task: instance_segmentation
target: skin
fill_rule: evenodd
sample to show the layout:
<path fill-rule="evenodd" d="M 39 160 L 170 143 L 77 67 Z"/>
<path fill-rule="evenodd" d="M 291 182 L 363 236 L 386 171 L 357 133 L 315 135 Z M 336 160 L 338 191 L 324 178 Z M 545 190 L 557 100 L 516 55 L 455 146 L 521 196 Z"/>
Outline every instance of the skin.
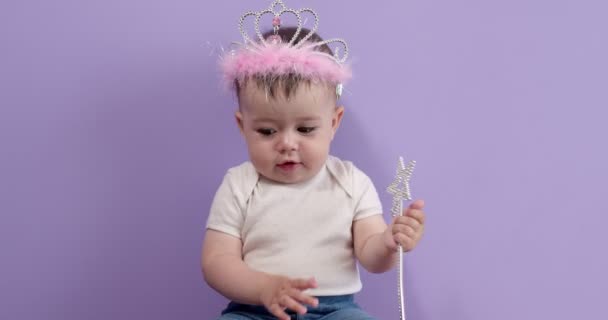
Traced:
<path fill-rule="evenodd" d="M 267 98 L 266 93 L 253 84 L 244 87 L 241 93 L 240 103 L 241 107 L 235 116 L 239 128 L 247 144 L 250 160 L 261 175 L 266 178 L 281 183 L 296 183 L 305 181 L 316 175 L 324 165 L 328 156 L 331 142 L 338 128 L 344 113 L 344 107 L 336 107 L 335 100 L 326 86 L 311 84 L 310 86 L 303 84 L 298 87 L 294 96 L 287 99 L 281 95 L 273 99 Z M 294 163 L 284 168 L 281 165 L 286 163 Z"/>
<path fill-rule="evenodd" d="M 285 184 L 302 182 L 314 177 L 324 165 L 329 154 L 330 146 L 344 114 L 344 108 L 336 105 L 335 93 L 321 84 L 300 85 L 293 96 L 288 99 L 280 95 L 275 98 L 269 98 L 255 84 L 243 86 L 239 97 L 240 107 L 235 116 L 237 124 L 247 144 L 250 160 L 260 175 L 270 180 Z M 241 303 L 265 306 L 276 318 L 288 320 L 286 308 L 305 315 L 308 306 L 317 306 L 319 300 L 303 291 L 317 287 L 315 279 L 291 279 L 283 276 L 264 273 L 251 269 L 243 262 L 241 239 L 215 230 L 207 230 L 202 248 L 202 268 L 205 279 L 209 285 L 229 299 Z M 388 227 L 380 214 L 352 222 L 352 229 L 355 254 L 361 265 L 371 272 L 380 273 L 388 270 L 395 265 L 398 244 L 402 245 L 404 251 L 411 251 L 419 242 L 424 230 L 424 201 L 417 200 L 404 210 L 404 216 L 394 218 Z"/>

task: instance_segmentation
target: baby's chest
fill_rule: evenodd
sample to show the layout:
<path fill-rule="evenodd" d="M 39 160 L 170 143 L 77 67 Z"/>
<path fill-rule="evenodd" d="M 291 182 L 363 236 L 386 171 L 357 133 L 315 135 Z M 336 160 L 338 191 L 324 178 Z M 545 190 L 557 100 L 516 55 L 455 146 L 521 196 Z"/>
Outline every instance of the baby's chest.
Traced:
<path fill-rule="evenodd" d="M 353 216 L 353 206 L 349 197 L 345 194 L 334 194 L 323 192 L 314 192 L 303 195 L 291 195 L 287 193 L 282 196 L 273 195 L 272 201 L 263 201 L 270 199 L 258 198 L 252 198 L 247 208 L 242 234 L 243 242 L 260 246 L 271 246 L 279 248 L 285 246 L 297 246 L 334 243 L 340 245 L 346 245 L 351 239 L 351 231 Z"/>

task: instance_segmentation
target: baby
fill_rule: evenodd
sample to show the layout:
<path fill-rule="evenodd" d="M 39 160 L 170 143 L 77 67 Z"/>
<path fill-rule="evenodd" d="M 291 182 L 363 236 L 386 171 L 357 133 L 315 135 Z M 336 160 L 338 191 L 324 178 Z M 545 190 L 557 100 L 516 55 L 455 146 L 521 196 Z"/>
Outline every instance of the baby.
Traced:
<path fill-rule="evenodd" d="M 344 82 L 350 77 L 350 69 L 344 63 L 347 51 L 340 57 L 313 31 L 299 27 L 281 28 L 280 13 L 287 9 L 281 1 L 273 1 L 270 10 L 244 15 L 259 17 L 265 12 L 275 14 L 272 31 L 262 34 L 257 31 L 258 40 L 253 41 L 242 31 L 245 41 L 241 49 L 224 56 L 222 66 L 226 80 L 234 84 L 239 106 L 235 114 L 236 122 L 247 144 L 250 161 L 228 170 L 214 198 L 209 215 L 202 253 L 202 266 L 205 279 L 210 286 L 232 301 L 218 319 L 373 319 L 354 302 L 353 295 L 362 288 L 356 261 L 370 272 L 378 273 L 387 271 L 395 264 L 399 244 L 406 251 L 411 251 L 422 237 L 424 224 L 423 200 L 415 201 L 387 227 L 377 192 L 369 177 L 351 163 L 330 155 L 330 146 L 344 114 L 344 108 L 338 104 Z M 301 9 L 295 13 L 308 12 L 317 17 L 311 9 Z M 278 5 L 283 10 L 273 11 Z M 334 40 L 344 45 L 344 40 Z"/>

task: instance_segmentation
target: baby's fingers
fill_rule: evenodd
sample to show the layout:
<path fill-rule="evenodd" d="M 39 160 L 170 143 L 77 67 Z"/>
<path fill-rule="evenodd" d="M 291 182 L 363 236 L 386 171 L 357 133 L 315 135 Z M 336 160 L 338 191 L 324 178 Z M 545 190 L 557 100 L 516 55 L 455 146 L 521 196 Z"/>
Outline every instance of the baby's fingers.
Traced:
<path fill-rule="evenodd" d="M 282 320 L 290 320 L 291 318 L 287 313 L 286 314 L 283 307 L 282 307 L 278 304 L 272 304 L 268 309 L 268 311 L 279 319 Z"/>
<path fill-rule="evenodd" d="M 416 230 L 412 226 L 404 224 L 396 224 L 393 226 L 392 233 L 395 235 L 400 234 L 398 233 L 404 234 L 409 237 L 414 237 L 417 235 Z"/>
<path fill-rule="evenodd" d="M 316 307 L 318 306 L 318 300 L 314 297 L 307 294 L 305 294 L 299 290 L 295 289 L 292 289 L 289 294 L 291 297 L 304 304 Z"/>
<path fill-rule="evenodd" d="M 410 216 L 401 216 L 396 218 L 393 224 L 393 231 L 401 231 L 405 230 L 405 227 L 409 227 L 415 231 L 416 231 L 422 228 L 423 224 L 414 218 Z"/>
<path fill-rule="evenodd" d="M 403 250 L 407 252 L 408 251 L 412 250 L 415 246 L 416 244 L 416 240 L 403 234 L 396 234 L 395 237 L 396 242 L 400 244 Z"/>
<path fill-rule="evenodd" d="M 424 213 L 423 209 L 425 204 L 423 200 L 417 200 L 413 202 L 408 206 L 408 207 L 403 210 L 403 215 L 410 216 L 416 218 L 420 223 L 424 223 Z"/>
<path fill-rule="evenodd" d="M 311 279 L 294 279 L 290 280 L 290 282 L 291 286 L 297 289 L 301 290 L 305 290 L 315 288 L 317 287 L 317 283 L 315 279 L 313 278 L 309 278 Z"/>
<path fill-rule="evenodd" d="M 292 298 L 292 297 L 286 295 L 280 298 L 280 305 L 293 311 L 299 314 L 305 314 L 307 310 L 307 308 L 302 305 Z"/>
<path fill-rule="evenodd" d="M 410 209 L 416 209 L 420 210 L 424 208 L 425 204 L 424 200 L 418 199 L 411 203 L 409 206 Z"/>
<path fill-rule="evenodd" d="M 425 216 L 424 211 L 417 209 L 409 209 L 406 214 L 406 216 L 410 217 L 416 220 L 418 223 L 423 224 L 424 224 L 425 220 Z"/>

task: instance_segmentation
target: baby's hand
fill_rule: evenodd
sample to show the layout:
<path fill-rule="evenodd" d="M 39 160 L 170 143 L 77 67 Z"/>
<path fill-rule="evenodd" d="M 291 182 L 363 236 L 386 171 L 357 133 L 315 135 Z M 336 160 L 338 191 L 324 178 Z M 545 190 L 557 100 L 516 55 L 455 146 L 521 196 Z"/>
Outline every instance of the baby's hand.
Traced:
<path fill-rule="evenodd" d="M 415 200 L 408 208 L 404 209 L 404 215 L 393 218 L 393 221 L 387 229 L 384 234 L 385 243 L 390 250 L 395 250 L 400 243 L 404 251 L 411 251 L 417 244 L 423 235 L 425 216 L 423 209 L 424 205 L 424 201 L 420 200 Z"/>
<path fill-rule="evenodd" d="M 318 305 L 318 300 L 312 296 L 302 293 L 307 289 L 316 288 L 317 284 L 315 278 L 307 279 L 292 279 L 281 276 L 271 276 L 269 281 L 262 290 L 261 296 L 261 300 L 267 310 L 279 319 L 289 320 L 290 318 L 284 310 L 289 309 L 301 314 L 305 314 L 308 310 L 303 304 L 309 305 L 315 307 Z"/>

